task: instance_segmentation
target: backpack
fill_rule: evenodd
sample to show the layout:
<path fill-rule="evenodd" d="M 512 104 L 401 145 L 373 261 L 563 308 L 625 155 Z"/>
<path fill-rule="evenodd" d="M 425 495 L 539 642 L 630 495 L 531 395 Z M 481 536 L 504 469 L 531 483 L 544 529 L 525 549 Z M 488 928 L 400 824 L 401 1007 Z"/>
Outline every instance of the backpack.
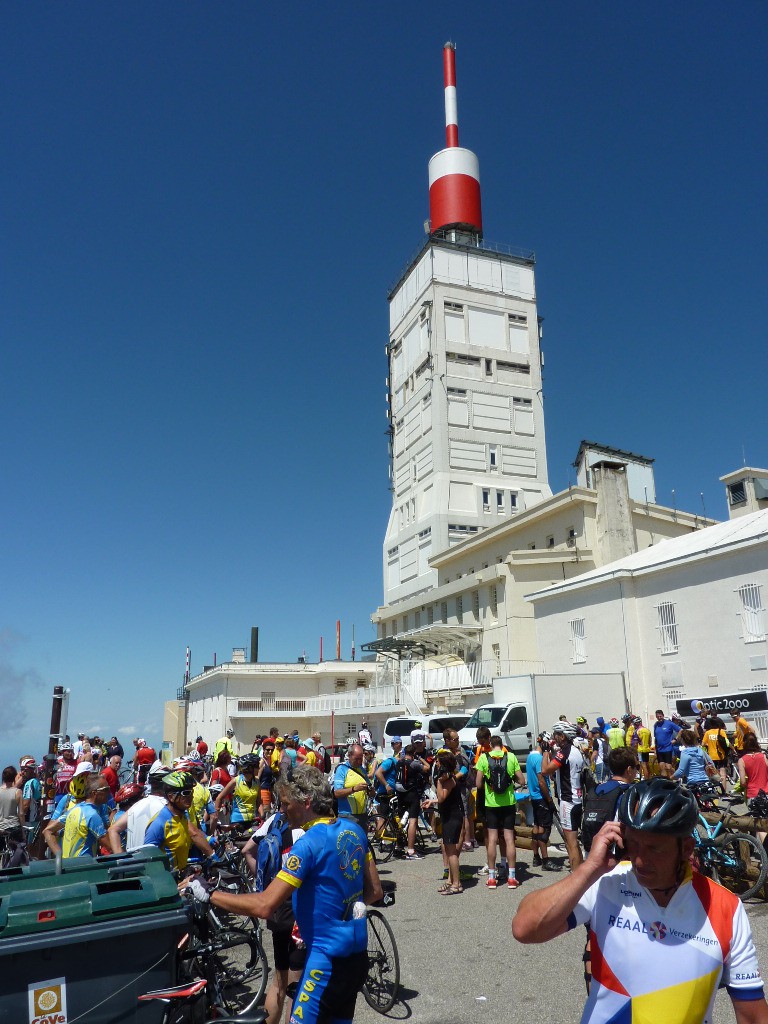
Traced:
<path fill-rule="evenodd" d="M 418 778 L 419 773 L 415 770 L 411 770 L 411 762 L 404 757 L 397 761 L 395 773 L 395 789 L 397 793 L 406 793 L 414 791 L 418 786 L 420 780 Z"/>
<path fill-rule="evenodd" d="M 254 890 L 260 892 L 265 891 L 281 869 L 283 854 L 292 844 L 292 828 L 279 812 L 273 820 L 266 834 L 258 842 L 256 857 L 256 871 L 254 881 Z M 293 914 L 290 899 L 277 907 L 267 920 L 279 929 L 293 927 Z"/>
<path fill-rule="evenodd" d="M 580 837 L 584 850 L 589 852 L 595 836 L 605 822 L 615 818 L 616 808 L 620 797 L 627 787 L 622 785 L 618 785 L 608 792 L 597 794 L 596 787 L 588 791 L 584 790 L 584 805 Z"/>
<path fill-rule="evenodd" d="M 508 761 L 508 756 L 505 751 L 500 758 L 490 756 L 490 754 L 486 755 L 489 771 L 488 784 L 490 789 L 497 794 L 502 794 L 506 793 L 510 786 L 512 781 L 507 769 Z"/>
<path fill-rule="evenodd" d="M 330 773 L 332 767 L 332 763 L 331 756 L 327 748 L 323 747 L 323 764 L 321 770 L 326 774 Z"/>

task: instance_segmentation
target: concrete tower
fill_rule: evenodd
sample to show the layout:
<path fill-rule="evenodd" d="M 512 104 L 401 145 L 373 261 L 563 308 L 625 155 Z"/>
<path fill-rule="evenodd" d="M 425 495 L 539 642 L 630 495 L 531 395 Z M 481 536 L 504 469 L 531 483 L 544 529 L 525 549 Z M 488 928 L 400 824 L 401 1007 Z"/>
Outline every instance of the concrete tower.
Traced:
<path fill-rule="evenodd" d="M 430 235 L 389 295 L 390 320 L 388 389 L 393 503 L 383 548 L 385 607 L 435 586 L 438 574 L 428 566 L 430 557 L 552 495 L 547 478 L 541 382 L 540 326 L 537 314 L 533 256 L 483 242 L 478 159 L 475 154 L 459 146 L 454 44 L 446 43 L 443 53 L 447 144 L 429 162 Z"/>

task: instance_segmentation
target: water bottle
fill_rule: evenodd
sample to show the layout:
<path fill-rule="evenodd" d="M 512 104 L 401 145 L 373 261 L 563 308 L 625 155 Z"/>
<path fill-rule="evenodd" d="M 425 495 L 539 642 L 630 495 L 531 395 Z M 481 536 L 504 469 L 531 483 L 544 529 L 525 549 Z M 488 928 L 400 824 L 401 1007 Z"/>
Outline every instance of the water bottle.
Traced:
<path fill-rule="evenodd" d="M 401 817 L 401 826 L 404 827 L 407 825 L 409 818 L 409 813 L 407 809 Z"/>

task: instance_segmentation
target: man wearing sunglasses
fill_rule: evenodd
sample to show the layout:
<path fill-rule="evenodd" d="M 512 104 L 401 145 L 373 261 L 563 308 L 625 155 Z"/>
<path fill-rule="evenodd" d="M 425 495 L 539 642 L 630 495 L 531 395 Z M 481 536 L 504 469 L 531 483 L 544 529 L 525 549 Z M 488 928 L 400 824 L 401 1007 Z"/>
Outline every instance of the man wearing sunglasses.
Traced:
<path fill-rule="evenodd" d="M 164 850 L 170 857 L 172 870 L 183 870 L 186 866 L 192 844 L 207 857 L 214 857 L 214 852 L 201 830 L 190 821 L 189 813 L 196 783 L 194 777 L 190 773 L 182 771 L 174 771 L 165 776 L 162 782 L 167 804 L 149 821 L 144 838 L 144 845 L 152 845 Z"/>
<path fill-rule="evenodd" d="M 60 821 L 63 826 L 61 849 L 63 858 L 93 857 L 99 853 L 99 841 L 106 833 L 106 827 L 100 809 L 109 801 L 111 794 L 108 780 L 99 775 L 91 775 L 85 784 L 85 799 L 72 805 Z M 113 853 L 121 853 L 119 843 L 116 849 L 110 839 L 110 845 Z M 52 851 L 57 852 L 50 842 Z M 58 846 L 54 836 L 53 843 Z"/>

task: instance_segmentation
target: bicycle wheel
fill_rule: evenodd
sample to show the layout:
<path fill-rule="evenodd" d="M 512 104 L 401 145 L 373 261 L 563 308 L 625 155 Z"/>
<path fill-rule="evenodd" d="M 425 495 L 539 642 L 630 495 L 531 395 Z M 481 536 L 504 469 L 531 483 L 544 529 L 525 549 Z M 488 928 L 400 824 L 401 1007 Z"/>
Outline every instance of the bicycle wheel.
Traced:
<path fill-rule="evenodd" d="M 712 852 L 711 862 L 716 881 L 735 894 L 743 901 L 756 894 L 765 884 L 768 873 L 768 855 L 762 845 L 754 836 L 744 833 L 728 833 L 716 838 Z"/>
<path fill-rule="evenodd" d="M 394 817 L 390 816 L 386 819 L 379 833 L 375 838 L 373 843 L 378 853 L 378 862 L 385 863 L 391 859 L 399 845 L 402 845 L 402 831 Z"/>
<path fill-rule="evenodd" d="M 367 913 L 368 933 L 368 972 L 362 990 L 367 1003 L 375 1010 L 383 1014 L 389 1011 L 396 1002 L 399 990 L 400 973 L 398 952 L 393 932 L 388 922 L 381 912 L 370 908 Z"/>
<path fill-rule="evenodd" d="M 211 976 L 213 981 L 214 997 L 228 1014 L 237 1015 L 248 1013 L 260 1003 L 266 989 L 268 977 L 267 959 L 258 932 L 234 928 L 230 928 L 220 934 L 214 941 L 212 951 L 204 957 L 202 966 L 205 978 Z"/>

